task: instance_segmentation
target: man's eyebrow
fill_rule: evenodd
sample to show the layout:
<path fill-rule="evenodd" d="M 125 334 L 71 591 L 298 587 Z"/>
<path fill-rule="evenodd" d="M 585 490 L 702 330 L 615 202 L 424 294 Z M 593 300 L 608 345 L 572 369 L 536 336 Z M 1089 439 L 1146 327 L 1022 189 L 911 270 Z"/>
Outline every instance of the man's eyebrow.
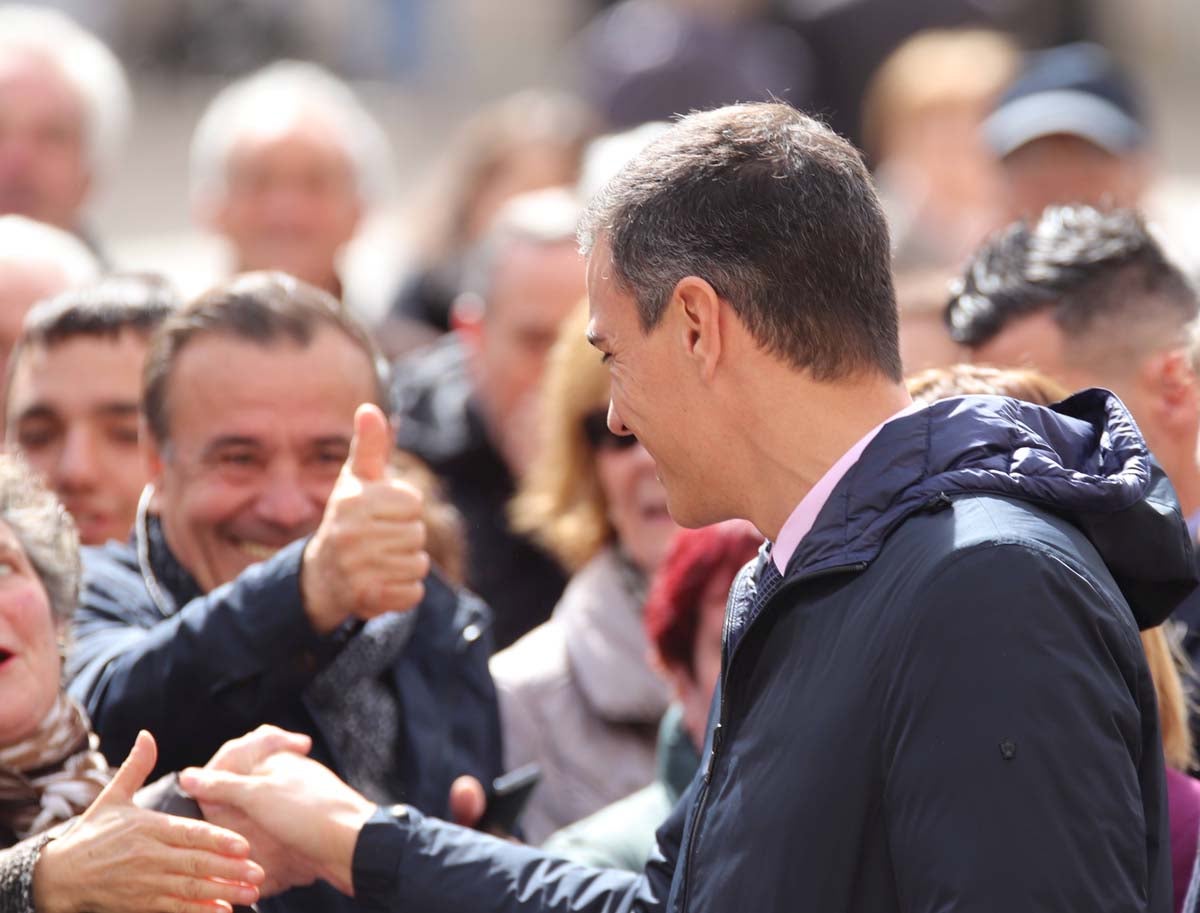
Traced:
<path fill-rule="evenodd" d="M 206 444 L 202 451 L 203 456 L 208 456 L 220 450 L 227 448 L 241 447 L 258 448 L 262 445 L 253 436 L 232 434 L 219 436 Z"/>
<path fill-rule="evenodd" d="M 38 401 L 31 404 L 17 413 L 15 417 L 15 422 L 20 422 L 26 420 L 56 420 L 59 416 L 56 410 L 52 408 L 48 403 Z"/>
<path fill-rule="evenodd" d="M 125 417 L 136 417 L 140 411 L 140 407 L 138 401 L 111 401 L 98 404 L 93 410 L 94 412 L 105 416 L 122 418 Z"/>
<path fill-rule="evenodd" d="M 312 448 L 317 449 L 328 447 L 336 447 L 345 448 L 349 446 L 351 442 L 351 436 L 337 434 L 321 436 L 313 439 L 308 443 Z"/>

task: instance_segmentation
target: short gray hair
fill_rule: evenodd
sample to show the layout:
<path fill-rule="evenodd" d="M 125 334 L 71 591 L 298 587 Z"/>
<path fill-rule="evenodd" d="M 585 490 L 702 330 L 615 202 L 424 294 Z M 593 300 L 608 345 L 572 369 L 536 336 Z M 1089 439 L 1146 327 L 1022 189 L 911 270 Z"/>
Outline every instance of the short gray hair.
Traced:
<path fill-rule="evenodd" d="M 514 245 L 548 246 L 574 243 L 583 211 L 576 195 L 567 187 L 554 187 L 518 194 L 502 205 L 483 236 L 466 257 L 460 291 L 479 298 L 485 308 L 497 273 Z"/>
<path fill-rule="evenodd" d="M 46 591 L 54 621 L 63 627 L 72 617 L 77 603 L 80 581 L 79 539 L 74 522 L 53 493 L 43 485 L 21 459 L 11 454 L 0 454 L 0 517 L 12 530 Z"/>
<path fill-rule="evenodd" d="M 74 287 L 93 281 L 101 275 L 101 268 L 96 256 L 74 235 L 59 228 L 18 215 L 0 215 L 0 263 L 31 267 L 45 266 L 54 269 L 61 273 L 67 286 Z"/>
<path fill-rule="evenodd" d="M 391 150 L 385 133 L 347 84 L 314 63 L 281 59 L 225 87 L 208 106 L 196 127 L 191 148 L 191 190 L 194 201 L 222 195 L 226 187 L 229 158 L 237 141 L 265 123 L 289 123 L 308 115 L 320 119 L 344 148 L 351 165 L 360 197 L 366 202 L 374 202 L 386 194 L 391 184 Z"/>
<path fill-rule="evenodd" d="M 608 242 L 615 282 L 634 297 L 643 331 L 656 327 L 678 281 L 688 276 L 703 278 L 731 306 L 760 347 L 820 380 L 833 380 L 862 371 L 875 371 L 899 382 L 898 324 L 886 221 L 861 156 L 850 143 L 819 122 L 780 102 L 729 106 L 685 116 L 641 151 L 592 199 L 580 230 L 580 247 L 586 255 L 598 241 Z"/>
<path fill-rule="evenodd" d="M 58 69 L 81 101 L 84 112 L 84 134 L 88 160 L 93 173 L 102 174 L 114 167 L 128 129 L 132 107 L 131 94 L 125 73 L 117 58 L 105 44 L 66 15 L 55 9 L 25 5 L 0 5 L 0 59 L 22 53 L 33 53 L 44 58 Z"/>

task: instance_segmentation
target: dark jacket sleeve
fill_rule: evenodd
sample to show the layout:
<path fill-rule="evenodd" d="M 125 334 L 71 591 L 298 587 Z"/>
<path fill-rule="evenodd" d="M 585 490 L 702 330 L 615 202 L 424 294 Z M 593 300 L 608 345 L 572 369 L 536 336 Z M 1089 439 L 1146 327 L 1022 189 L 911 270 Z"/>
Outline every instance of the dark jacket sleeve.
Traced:
<path fill-rule="evenodd" d="M 365 825 L 356 844 L 353 871 L 356 905 L 365 910 L 384 911 L 419 910 L 430 913 L 620 913 L 660 911 L 666 908 L 687 812 L 692 802 L 689 790 L 657 833 L 657 849 L 641 874 L 585 866 L 561 860 L 538 849 L 512 843 L 421 815 L 410 808 L 396 818 L 381 808 Z"/>
<path fill-rule="evenodd" d="M 901 906 L 911 912 L 1108 909 L 1166 911 L 1172 908 L 1162 765 L 1153 692 L 1133 618 L 1104 572 L 1092 570 L 1086 559 L 1032 546 L 991 544 L 952 556 L 933 579 L 917 612 L 896 626 L 884 697 L 881 771 L 884 781 L 884 817 Z"/>
<path fill-rule="evenodd" d="M 286 547 L 266 562 L 249 568 L 234 581 L 185 604 L 174 616 L 161 617 L 137 571 L 100 552 L 93 553 L 73 627 L 74 641 L 68 665 L 69 692 L 87 709 L 108 761 L 119 764 L 131 747 L 139 729 L 149 729 L 160 744 L 157 774 L 206 761 L 223 742 L 267 721 L 287 723 L 276 715 L 316 673 L 321 653 L 332 647 L 313 631 L 304 612 L 298 581 L 303 540 Z"/>

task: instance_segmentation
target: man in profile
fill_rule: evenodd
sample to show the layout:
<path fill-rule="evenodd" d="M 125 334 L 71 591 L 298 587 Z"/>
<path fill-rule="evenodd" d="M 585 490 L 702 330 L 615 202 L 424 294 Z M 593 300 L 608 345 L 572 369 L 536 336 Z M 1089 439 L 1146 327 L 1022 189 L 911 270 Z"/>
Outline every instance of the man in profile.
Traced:
<path fill-rule="evenodd" d="M 854 911 L 1171 909 L 1171 872 L 1155 697 L 1136 629 L 1160 623 L 1195 583 L 1183 517 L 1126 411 L 1107 391 L 1086 391 L 1056 411 L 985 396 L 914 408 L 902 382 L 887 229 L 858 152 L 824 126 L 782 104 L 732 106 L 685 117 L 625 167 L 592 203 L 581 234 L 589 256 L 590 336 L 611 372 L 610 430 L 635 435 L 655 458 L 673 518 L 688 527 L 747 517 L 771 542 L 734 582 L 726 614 L 724 660 L 701 770 L 662 829 L 652 861 L 639 875 L 578 867 L 401 809 L 379 809 L 307 759 L 282 755 L 242 767 L 249 775 L 193 770 L 182 779 L 203 803 L 234 804 L 359 903 L 375 909 L 546 911 L 657 910 Z"/>

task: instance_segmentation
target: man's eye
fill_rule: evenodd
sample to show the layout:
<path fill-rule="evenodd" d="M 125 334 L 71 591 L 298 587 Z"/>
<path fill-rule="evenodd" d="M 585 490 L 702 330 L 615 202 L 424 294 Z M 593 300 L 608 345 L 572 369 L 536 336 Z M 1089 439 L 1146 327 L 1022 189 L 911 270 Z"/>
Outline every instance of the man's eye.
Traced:
<path fill-rule="evenodd" d="M 329 453 L 324 453 L 319 456 L 319 460 L 323 463 L 332 466 L 340 467 L 346 462 L 347 454 L 339 452 L 333 452 Z"/>
<path fill-rule="evenodd" d="M 47 427 L 35 427 L 31 428 L 22 428 L 18 430 L 17 437 L 18 446 L 23 450 L 30 451 L 47 447 L 54 441 L 57 435 L 54 429 Z"/>
<path fill-rule="evenodd" d="M 124 445 L 138 445 L 138 431 L 136 426 L 130 427 L 118 427 L 111 427 L 108 431 L 108 436 L 113 442 Z"/>

